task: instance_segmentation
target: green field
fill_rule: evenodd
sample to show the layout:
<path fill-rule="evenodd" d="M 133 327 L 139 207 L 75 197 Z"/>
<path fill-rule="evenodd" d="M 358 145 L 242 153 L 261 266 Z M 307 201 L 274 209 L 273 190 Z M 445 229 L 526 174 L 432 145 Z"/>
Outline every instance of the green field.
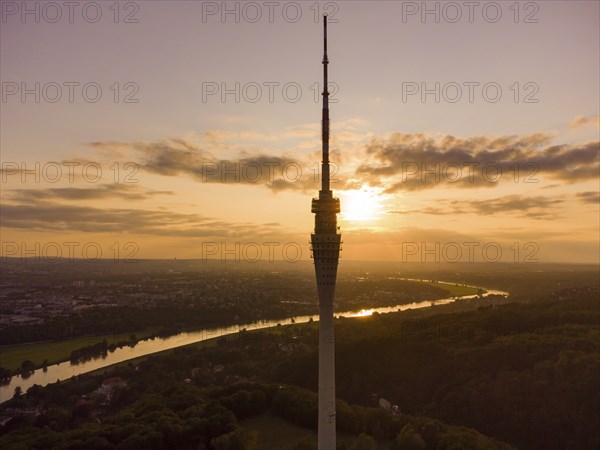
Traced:
<path fill-rule="evenodd" d="M 465 286 L 461 285 L 430 282 L 427 282 L 429 285 L 437 287 L 444 290 L 448 291 L 451 297 L 457 296 L 474 295 L 478 293 L 478 289 L 474 287 Z"/>
<path fill-rule="evenodd" d="M 23 360 L 30 360 L 38 367 L 42 366 L 44 360 L 47 359 L 49 365 L 68 360 L 72 351 L 86 346 L 95 344 L 104 340 L 109 344 L 129 340 L 129 336 L 133 334 L 139 339 L 143 339 L 152 335 L 157 332 L 157 329 L 150 329 L 143 331 L 115 334 L 111 334 L 85 337 L 56 342 L 51 342 L 24 344 L 0 347 L 0 366 L 12 371 L 19 369 Z"/>

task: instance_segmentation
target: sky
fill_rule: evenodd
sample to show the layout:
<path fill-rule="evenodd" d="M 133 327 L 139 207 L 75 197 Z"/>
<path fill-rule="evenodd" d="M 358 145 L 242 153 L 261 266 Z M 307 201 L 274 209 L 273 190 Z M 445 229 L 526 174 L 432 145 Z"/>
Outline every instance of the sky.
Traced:
<path fill-rule="evenodd" d="M 599 220 L 599 150 L 600 4 L 594 1 L 492 2 L 202 2 L 198 1 L 82 2 L 2 2 L 0 28 L 1 128 L 1 252 L 4 257 L 51 260 L 56 256 L 129 262 L 138 258 L 247 260 L 270 259 L 294 262 L 310 258 L 309 241 L 314 222 L 309 203 L 318 193 L 322 75 L 322 14 L 329 14 L 328 50 L 331 105 L 332 188 L 341 201 L 342 259 L 432 263 L 485 261 L 530 264 L 545 262 L 600 263 Z"/>

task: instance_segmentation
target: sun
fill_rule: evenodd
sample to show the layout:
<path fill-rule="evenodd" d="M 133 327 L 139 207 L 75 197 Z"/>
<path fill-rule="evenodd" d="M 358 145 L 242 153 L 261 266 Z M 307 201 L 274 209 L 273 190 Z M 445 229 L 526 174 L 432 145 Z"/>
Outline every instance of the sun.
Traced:
<path fill-rule="evenodd" d="M 372 221 L 377 219 L 382 209 L 380 193 L 377 189 L 364 186 L 358 190 L 350 190 L 341 192 L 342 201 L 341 204 L 342 219 L 348 221 L 355 221 L 359 222 L 366 221 Z"/>

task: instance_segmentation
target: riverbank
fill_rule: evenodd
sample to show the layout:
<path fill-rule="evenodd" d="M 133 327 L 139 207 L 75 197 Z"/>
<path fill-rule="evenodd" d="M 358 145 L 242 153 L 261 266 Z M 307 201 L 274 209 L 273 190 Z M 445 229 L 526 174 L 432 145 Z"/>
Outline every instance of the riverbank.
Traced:
<path fill-rule="evenodd" d="M 108 346 L 121 344 L 136 345 L 141 341 L 164 335 L 160 327 L 152 327 L 146 329 L 130 331 L 122 331 L 92 336 L 83 336 L 61 341 L 50 341 L 0 346 L 0 366 L 10 372 L 10 376 L 21 374 L 24 361 L 31 361 L 29 371 L 69 361 L 73 351 L 97 344 L 106 341 Z M 474 287 L 452 283 L 438 282 L 426 279 L 405 279 L 405 280 L 424 284 L 440 288 L 448 292 L 447 296 L 454 297 L 478 294 L 478 289 Z M 179 330 L 177 334 L 181 332 L 193 333 L 199 330 L 191 327 Z M 271 320 L 283 320 L 286 318 L 282 317 Z M 235 325 L 224 323 L 223 326 Z M 383 304 L 376 307 L 385 307 Z"/>
<path fill-rule="evenodd" d="M 231 325 L 217 328 L 205 329 L 193 332 L 183 332 L 176 335 L 163 338 L 156 338 L 139 341 L 136 346 L 119 348 L 100 357 L 74 364 L 64 362 L 36 370 L 24 376 L 13 376 L 8 383 L 0 386 L 0 402 L 5 401 L 12 396 L 12 392 L 18 385 L 24 391 L 35 384 L 42 386 L 105 367 L 144 356 L 227 335 L 238 333 L 242 328 L 249 331 L 296 323 L 300 323 L 319 320 L 317 315 L 311 316 L 302 316 L 290 319 L 262 321 L 244 324 Z M 350 311 L 336 312 L 336 316 L 362 316 L 377 313 L 387 313 L 402 310 L 424 308 L 434 305 L 453 303 L 457 297 L 450 297 L 444 299 L 424 301 L 358 311 Z M 459 297 L 463 299 L 478 297 L 477 295 Z M 492 291 L 488 294 L 499 293 L 503 295 L 507 293 L 497 291 Z M 481 288 L 469 286 L 479 291 Z"/>
<path fill-rule="evenodd" d="M 281 326 L 275 325 L 268 328 L 260 328 L 251 330 L 241 329 L 236 333 L 214 337 L 184 345 L 141 356 L 97 369 L 86 373 L 86 375 L 97 375 L 110 372 L 117 367 L 131 364 L 136 365 L 148 358 L 167 354 L 187 348 L 213 347 L 218 345 L 220 340 L 224 339 L 228 341 L 235 340 L 243 340 L 249 342 L 264 340 L 269 340 L 277 342 L 288 343 L 296 336 L 305 336 L 314 335 L 315 342 L 318 342 L 318 321 L 311 322 L 289 323 Z M 482 306 L 478 298 L 471 295 L 468 300 L 456 301 L 448 303 L 430 305 L 426 307 L 384 312 L 380 312 L 376 310 L 368 310 L 356 311 L 350 315 L 336 315 L 336 320 L 363 320 L 367 317 L 379 314 L 400 314 L 410 320 L 421 319 L 438 314 L 449 314 L 473 311 Z M 489 301 L 493 303 L 507 293 L 498 294 L 501 291 L 493 291 L 488 293 Z"/>
<path fill-rule="evenodd" d="M 37 369 L 67 361 L 73 351 L 104 341 L 109 345 L 125 341 L 134 343 L 156 336 L 159 331 L 158 327 L 149 329 L 130 332 L 111 333 L 102 335 L 86 336 L 60 341 L 50 341 L 20 344 L 5 346 L 0 346 L 0 365 L 14 373 L 19 371 L 23 361 L 28 360 L 32 362 Z M 136 339 L 130 339 L 133 335 Z"/>

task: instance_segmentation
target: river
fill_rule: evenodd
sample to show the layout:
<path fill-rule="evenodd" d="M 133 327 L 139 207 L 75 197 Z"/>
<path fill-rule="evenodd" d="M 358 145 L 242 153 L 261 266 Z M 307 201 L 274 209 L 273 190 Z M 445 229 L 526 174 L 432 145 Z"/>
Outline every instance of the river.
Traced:
<path fill-rule="evenodd" d="M 38 369 L 25 378 L 18 375 L 12 377 L 8 383 L 0 386 L 0 403 L 9 400 L 13 395 L 16 387 L 20 386 L 24 393 L 35 384 L 42 386 L 89 372 L 128 360 L 218 337 L 237 333 L 244 328 L 248 331 L 262 329 L 282 325 L 288 325 L 293 323 L 291 318 L 279 320 L 267 320 L 244 324 L 238 324 L 222 327 L 191 332 L 183 332 L 169 337 L 148 339 L 139 341 L 135 347 L 121 347 L 106 356 L 75 364 L 69 361 L 51 365 L 45 369 Z M 478 295 L 468 295 L 435 300 L 429 300 L 392 306 L 335 313 L 336 316 L 353 317 L 367 316 L 376 313 L 388 313 L 451 303 L 459 299 L 474 298 Z M 294 318 L 295 323 L 305 323 L 312 319 L 318 322 L 318 315 L 300 316 Z M 486 291 L 483 297 L 490 295 L 509 295 L 505 292 L 480 288 Z M 456 285 L 456 283 L 438 282 L 438 284 Z M 424 281 L 422 280 L 402 278 L 411 281 Z"/>

